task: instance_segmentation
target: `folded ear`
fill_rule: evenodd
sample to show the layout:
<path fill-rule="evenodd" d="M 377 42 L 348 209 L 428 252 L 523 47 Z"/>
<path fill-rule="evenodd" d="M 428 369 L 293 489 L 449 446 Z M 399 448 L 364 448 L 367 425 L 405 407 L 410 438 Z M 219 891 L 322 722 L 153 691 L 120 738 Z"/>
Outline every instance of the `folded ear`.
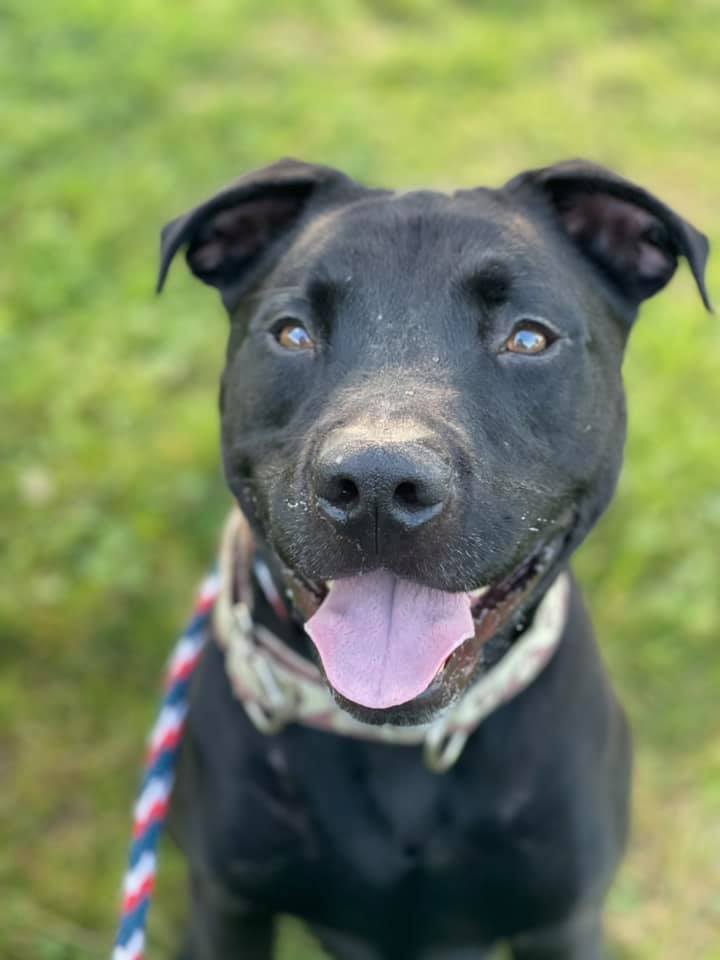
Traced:
<path fill-rule="evenodd" d="M 234 298 L 240 295 L 257 276 L 257 270 L 275 245 L 296 226 L 312 197 L 322 191 L 331 203 L 332 195 L 344 187 L 348 193 L 362 188 L 336 170 L 286 158 L 272 165 L 245 175 L 203 203 L 168 224 L 161 234 L 161 253 L 157 290 L 161 291 L 174 256 L 182 248 L 187 248 L 186 257 L 189 268 L 200 280 L 218 288 L 226 300 L 230 290 Z"/>
<path fill-rule="evenodd" d="M 679 256 L 686 257 L 705 307 L 712 311 L 704 277 L 709 245 L 706 237 L 649 192 L 602 167 L 583 160 L 574 160 L 522 173 L 507 184 L 506 189 L 514 193 L 540 192 L 549 202 L 559 225 L 585 256 L 592 261 L 635 307 L 664 287 L 674 274 Z"/>

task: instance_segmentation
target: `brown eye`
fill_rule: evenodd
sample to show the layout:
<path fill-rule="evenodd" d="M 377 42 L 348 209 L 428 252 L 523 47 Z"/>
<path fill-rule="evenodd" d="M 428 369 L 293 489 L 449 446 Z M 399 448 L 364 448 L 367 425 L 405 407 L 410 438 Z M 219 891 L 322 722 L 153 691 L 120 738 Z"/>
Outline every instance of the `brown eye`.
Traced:
<path fill-rule="evenodd" d="M 541 353 L 547 349 L 554 340 L 552 334 L 540 325 L 533 322 L 522 322 L 516 328 L 505 344 L 505 350 L 515 353 L 530 355 Z"/>
<path fill-rule="evenodd" d="M 315 344 L 309 333 L 302 324 L 297 321 L 289 320 L 280 324 L 274 335 L 277 341 L 284 349 L 296 351 L 313 349 Z"/>

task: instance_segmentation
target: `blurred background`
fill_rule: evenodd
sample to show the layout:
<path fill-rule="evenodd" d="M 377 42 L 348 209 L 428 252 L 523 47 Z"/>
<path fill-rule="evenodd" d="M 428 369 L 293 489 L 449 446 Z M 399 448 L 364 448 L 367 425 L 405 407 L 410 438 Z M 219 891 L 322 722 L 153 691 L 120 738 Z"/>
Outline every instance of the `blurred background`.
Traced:
<path fill-rule="evenodd" d="M 288 154 L 333 165 L 368 183 L 402 187 L 497 185 L 524 168 L 580 154 L 609 165 L 657 193 L 720 244 L 720 3 L 713 0 L 439 2 L 432 0 L 128 0 L 3 0 L 0 4 L 0 460 L 0 777 L 0 959 L 8 960 L 93 960 L 109 955 L 145 734 L 154 717 L 162 665 L 190 606 L 195 585 L 213 558 L 218 530 L 229 503 L 219 471 L 215 388 L 224 348 L 225 318 L 214 295 L 177 268 L 161 301 L 153 296 L 159 229 L 165 222 L 240 173 Z M 645 308 L 633 336 L 625 369 L 630 409 L 630 437 L 623 481 L 613 507 L 576 559 L 605 653 L 634 725 L 638 749 L 632 849 L 611 897 L 607 919 L 615 957 L 630 960 L 712 960 L 720 957 L 720 320 L 706 316 L 684 265 L 669 289 Z M 150 960 L 170 957 L 186 903 L 182 865 L 166 843 L 151 926 Z M 283 926 L 279 951 L 285 960 L 316 960 L 323 955 L 298 923 Z M 720 255 L 710 265 L 709 288 L 720 299 Z"/>

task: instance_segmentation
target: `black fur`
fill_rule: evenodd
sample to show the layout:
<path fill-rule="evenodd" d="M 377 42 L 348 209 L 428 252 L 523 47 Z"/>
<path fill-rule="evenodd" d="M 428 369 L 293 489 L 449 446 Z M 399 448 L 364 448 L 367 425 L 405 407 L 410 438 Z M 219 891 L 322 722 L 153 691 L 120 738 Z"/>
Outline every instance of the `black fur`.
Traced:
<path fill-rule="evenodd" d="M 706 238 L 648 192 L 595 165 L 577 161 L 523 174 L 499 190 L 466 190 L 455 193 L 370 191 L 331 169 L 286 160 L 243 178 L 164 230 L 160 287 L 174 255 L 184 247 L 192 272 L 218 289 L 230 314 L 231 332 L 221 394 L 223 453 L 227 480 L 276 572 L 288 567 L 311 583 L 385 567 L 403 578 L 455 592 L 505 578 L 543 539 L 565 537 L 554 564 L 526 599 L 522 619 L 529 621 L 543 592 L 605 509 L 617 482 L 626 430 L 621 357 L 640 302 L 669 282 L 680 256 L 687 258 L 705 303 Z M 269 739 L 256 732 L 231 694 L 219 651 L 209 648 L 196 678 L 173 813 L 174 828 L 191 864 L 193 897 L 188 957 L 198 960 L 269 957 L 273 916 L 284 911 L 307 919 L 339 958 L 478 958 L 498 940 L 510 942 L 516 960 L 602 957 L 600 908 L 625 844 L 630 773 L 629 737 L 621 709 L 609 685 L 576 586 L 561 649 L 533 686 L 485 720 L 450 773 L 428 773 L 417 749 L 372 745 L 293 726 Z M 376 512 L 328 508 L 321 468 L 334 444 L 364 466 Z M 416 522 L 391 506 L 399 457 L 433 509 Z M 503 346 L 520 320 L 543 324 L 552 345 L 538 356 L 508 353 Z M 284 351 L 274 337 L 288 318 L 303 325 L 316 344 L 313 350 Z M 367 719 L 414 723 L 435 709 L 412 702 Z M 286 642 L 312 655 L 299 626 L 286 631 Z M 496 659 L 512 640 L 512 631 L 496 640 Z M 258 597 L 259 615 L 282 630 Z"/>

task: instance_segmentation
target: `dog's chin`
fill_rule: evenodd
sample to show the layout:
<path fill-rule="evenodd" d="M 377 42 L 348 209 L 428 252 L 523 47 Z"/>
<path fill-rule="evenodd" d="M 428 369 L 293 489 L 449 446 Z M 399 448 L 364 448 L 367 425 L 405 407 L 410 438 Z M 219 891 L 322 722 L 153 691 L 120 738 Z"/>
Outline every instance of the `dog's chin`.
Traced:
<path fill-rule="evenodd" d="M 416 726 L 431 722 L 445 709 L 458 700 L 473 680 L 483 672 L 482 653 L 472 639 L 465 642 L 453 653 L 423 692 L 411 700 L 401 704 L 380 709 L 364 706 L 343 696 L 325 678 L 333 697 L 340 707 L 356 719 L 370 725 Z"/>
<path fill-rule="evenodd" d="M 402 702 L 379 706 L 363 703 L 351 698 L 333 685 L 320 655 L 315 659 L 337 704 L 357 720 L 372 725 L 390 724 L 400 726 L 418 725 L 430 722 L 460 698 L 470 685 L 489 668 L 488 650 L 498 647 L 498 640 L 502 638 L 506 649 L 523 629 L 528 615 L 557 575 L 567 556 L 575 525 L 569 518 L 565 523 L 556 525 L 554 535 L 535 544 L 525 558 L 508 573 L 489 584 L 467 591 L 474 633 L 455 647 L 420 693 Z M 333 582 L 315 583 L 304 578 L 299 572 L 286 569 L 286 580 L 294 606 L 305 621 L 311 619 L 325 602 Z"/>

